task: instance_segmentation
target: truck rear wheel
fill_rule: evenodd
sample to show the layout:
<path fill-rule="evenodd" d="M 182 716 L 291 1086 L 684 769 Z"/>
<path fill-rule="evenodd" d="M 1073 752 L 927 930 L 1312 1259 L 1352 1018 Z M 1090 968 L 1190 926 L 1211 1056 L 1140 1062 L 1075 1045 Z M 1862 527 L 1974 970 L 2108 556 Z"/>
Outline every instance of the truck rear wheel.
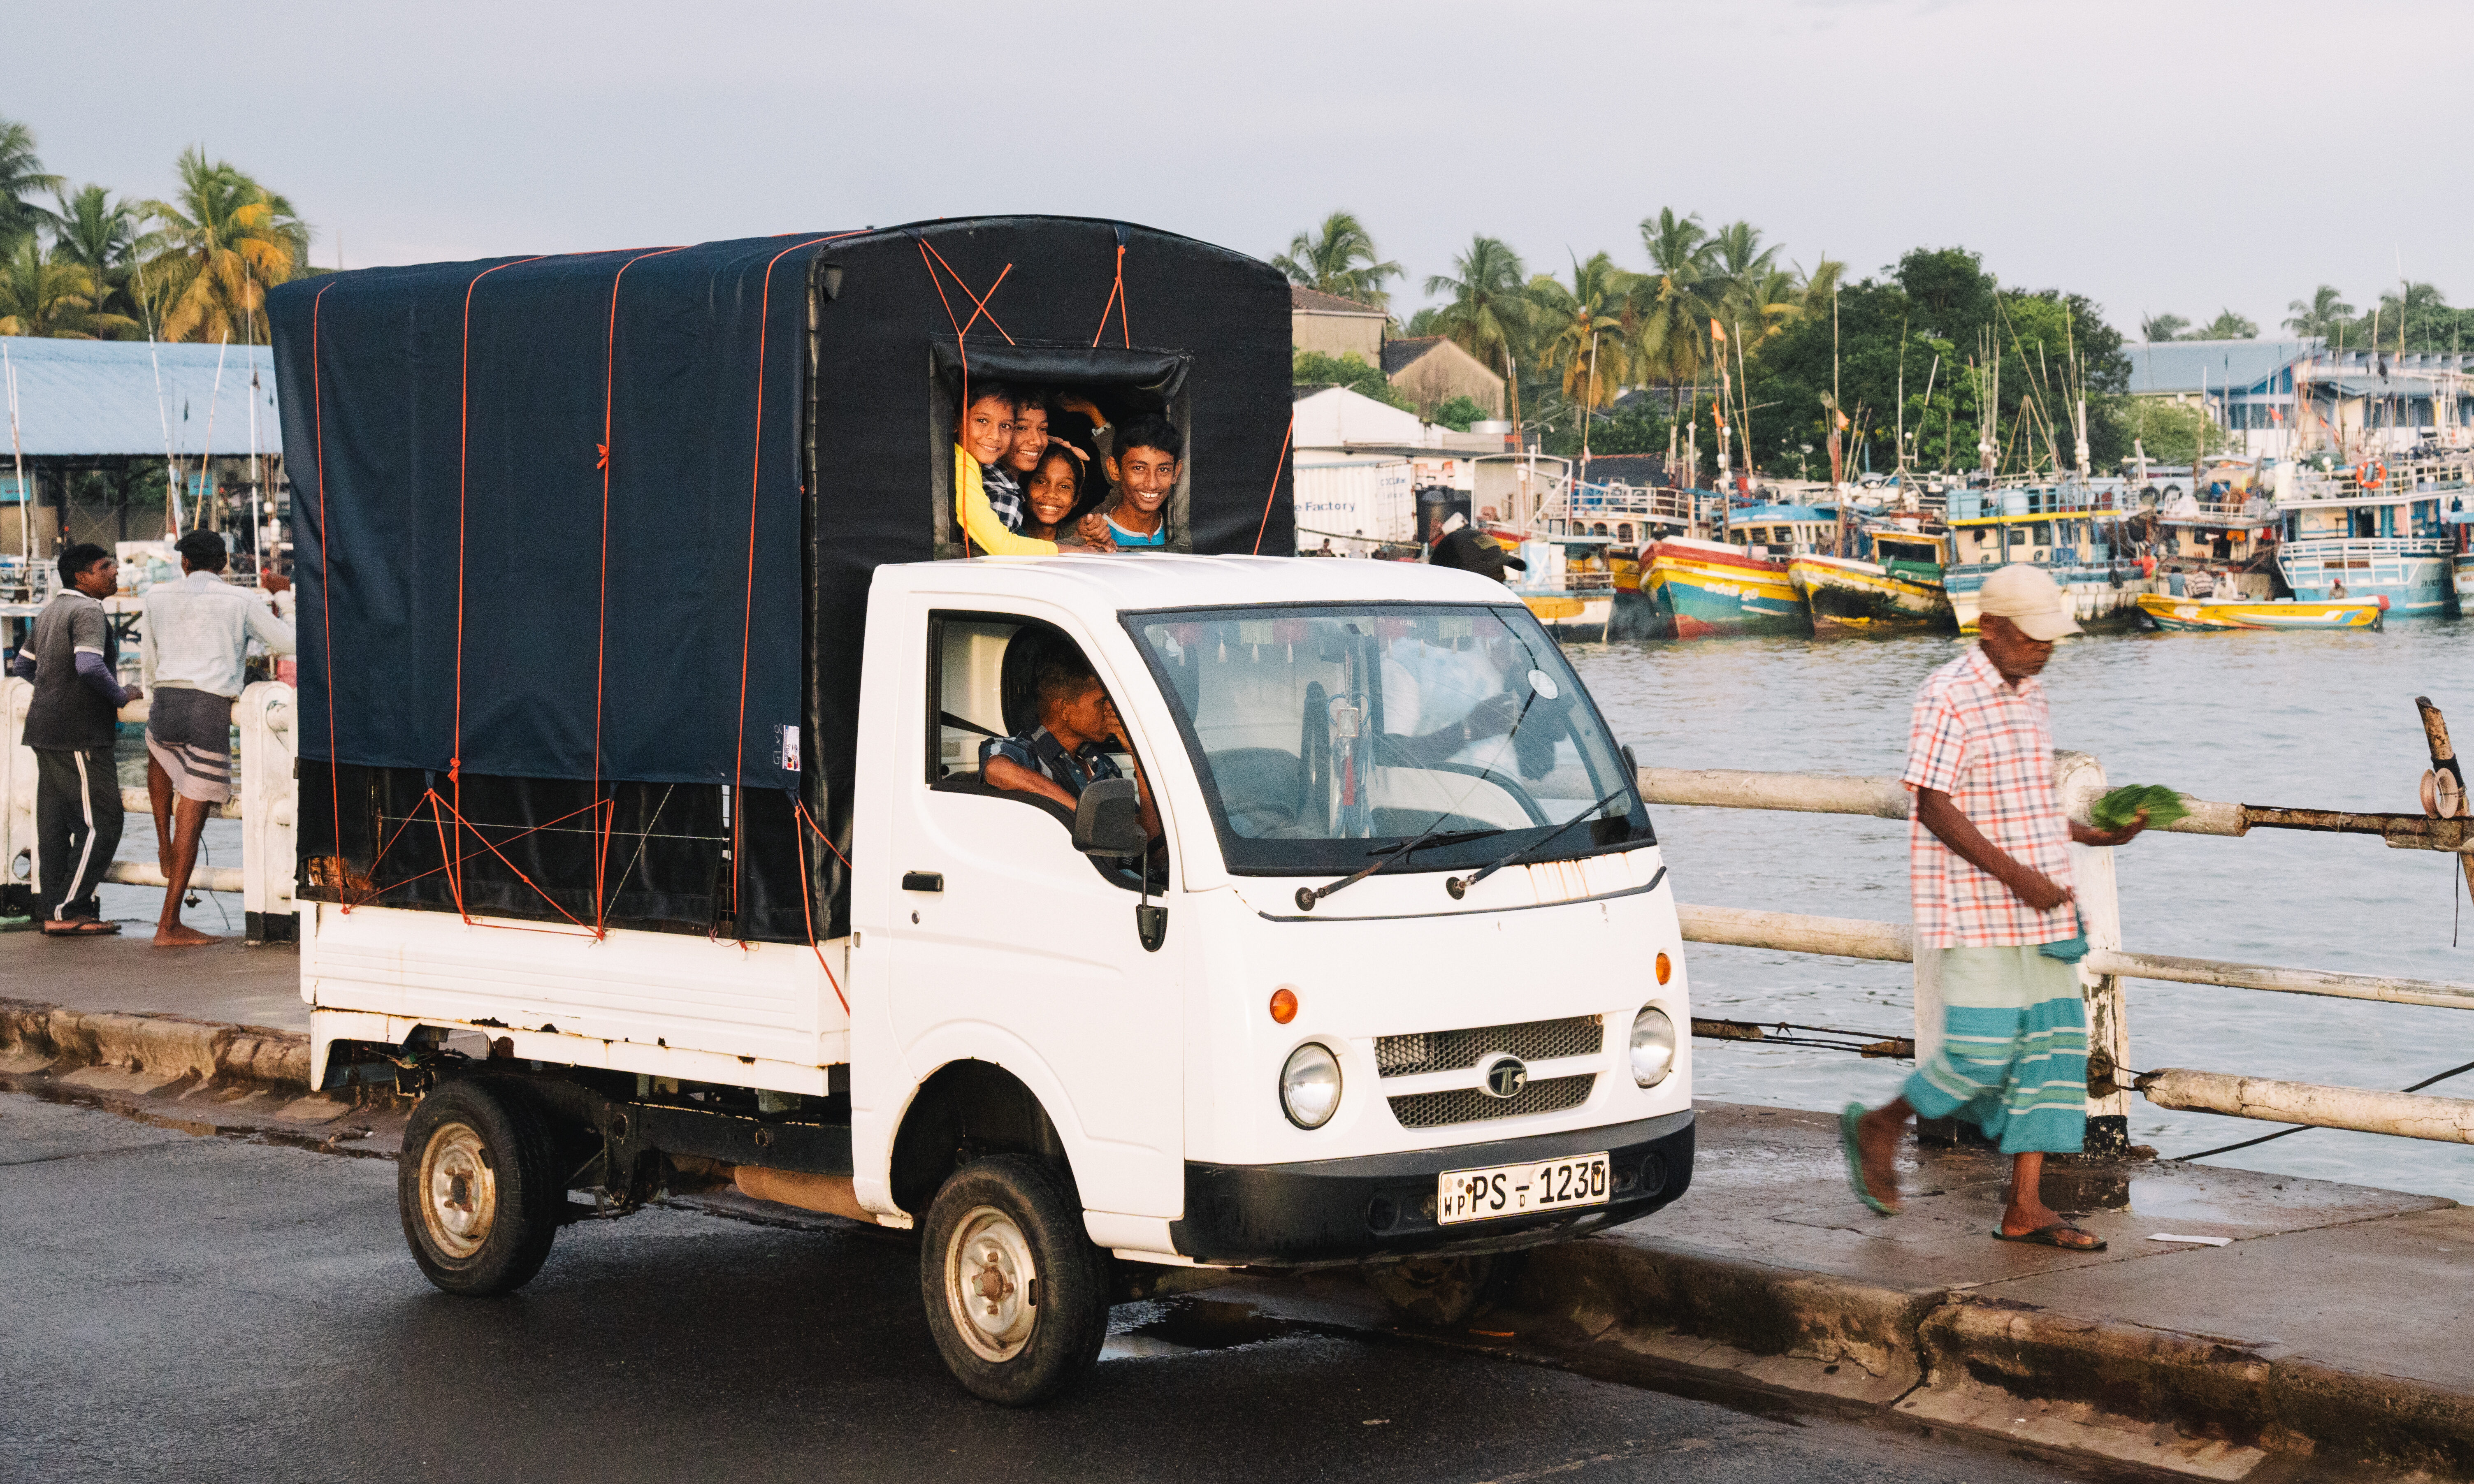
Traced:
<path fill-rule="evenodd" d="M 1092 1365 L 1105 1337 L 1109 1305 L 1106 1259 L 1085 1233 L 1079 1200 L 1057 1169 L 1029 1156 L 1007 1154 L 971 1162 L 949 1177 L 929 1209 L 921 1251 L 923 1297 L 932 1334 L 950 1370 L 967 1390 L 987 1400 L 1017 1406 L 1038 1402 L 1069 1386 Z"/>
<path fill-rule="evenodd" d="M 534 1277 L 550 1251 L 565 1200 L 548 1127 L 520 1090 L 469 1080 L 446 1083 L 425 1095 L 407 1121 L 399 1165 L 399 1212 L 414 1259 L 432 1283 L 449 1293 L 482 1297 L 513 1291 Z"/>

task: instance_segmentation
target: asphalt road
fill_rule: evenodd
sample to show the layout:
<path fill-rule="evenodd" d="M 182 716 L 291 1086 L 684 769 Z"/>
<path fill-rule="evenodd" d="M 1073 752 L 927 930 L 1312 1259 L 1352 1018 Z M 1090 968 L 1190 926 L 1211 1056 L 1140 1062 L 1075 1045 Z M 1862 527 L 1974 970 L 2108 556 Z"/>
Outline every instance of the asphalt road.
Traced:
<path fill-rule="evenodd" d="M 899 1240 L 848 1228 L 788 1229 L 676 1208 L 567 1229 L 544 1274 L 517 1297 L 457 1300 L 430 1289 L 406 1255 L 394 1206 L 394 1164 L 149 1127 L 91 1109 L 0 1094 L 0 1478 L 35 1480 L 1411 1480 L 1971 1481 L 1985 1484 L 2096 1476 L 1980 1448 L 1845 1422 L 1754 1414 L 1535 1365 L 1189 1297 L 1121 1308 L 1109 1357 L 1079 1392 L 1034 1412 L 1008 1411 L 970 1399 L 945 1377 L 921 1320 L 914 1254 Z"/>

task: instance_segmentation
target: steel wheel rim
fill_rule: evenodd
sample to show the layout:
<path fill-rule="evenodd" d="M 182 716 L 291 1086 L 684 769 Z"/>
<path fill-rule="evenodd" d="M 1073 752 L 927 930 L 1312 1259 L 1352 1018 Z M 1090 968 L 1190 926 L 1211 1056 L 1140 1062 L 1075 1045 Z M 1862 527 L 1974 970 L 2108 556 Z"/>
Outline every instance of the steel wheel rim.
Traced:
<path fill-rule="evenodd" d="M 420 1180 L 424 1227 L 433 1248 L 447 1258 L 466 1261 L 481 1252 L 495 1224 L 497 1198 L 496 1182 L 485 1141 L 472 1126 L 458 1122 L 441 1125 L 424 1148 Z"/>
<path fill-rule="evenodd" d="M 951 1317 L 965 1345 L 982 1360 L 1001 1363 L 1018 1356 L 1030 1342 L 1036 1326 L 1035 1287 L 1038 1270 L 1028 1239 L 1010 1214 L 984 1204 L 966 1212 L 949 1240 L 944 1260 L 944 1286 Z"/>

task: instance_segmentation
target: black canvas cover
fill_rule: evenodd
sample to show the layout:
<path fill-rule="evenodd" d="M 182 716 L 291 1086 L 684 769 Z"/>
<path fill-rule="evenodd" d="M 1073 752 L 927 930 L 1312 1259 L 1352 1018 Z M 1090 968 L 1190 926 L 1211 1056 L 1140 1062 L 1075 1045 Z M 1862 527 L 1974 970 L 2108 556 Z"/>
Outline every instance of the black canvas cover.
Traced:
<path fill-rule="evenodd" d="M 1196 552 L 1293 551 L 1287 459 L 1290 357 L 1286 284 L 1267 264 L 1169 233 L 1096 220 L 1002 216 L 668 247 L 355 271 L 283 285 L 268 301 L 293 478 L 302 646 L 303 854 L 339 853 L 356 873 L 406 837 L 406 798 L 471 788 L 459 822 L 488 837 L 497 812 L 497 850 L 431 841 L 424 875 L 391 861 L 367 883 L 308 892 L 395 889 L 386 902 L 449 906 L 445 858 L 467 857 L 466 907 L 488 878 L 500 884 L 490 912 L 708 927 L 788 940 L 844 932 L 849 805 L 865 596 L 874 567 L 952 552 L 952 403 L 964 378 L 999 377 L 1081 390 L 1112 414 L 1167 410 L 1190 445 L 1173 526 Z M 705 897 L 652 887 L 705 872 L 659 862 L 677 819 L 701 820 L 693 850 L 728 863 Z M 626 784 L 741 791 L 668 815 Z M 815 822 L 803 895 L 794 839 L 749 841 L 748 831 L 791 829 L 800 804 Z M 601 829 L 542 824 L 594 799 L 612 801 Z"/>

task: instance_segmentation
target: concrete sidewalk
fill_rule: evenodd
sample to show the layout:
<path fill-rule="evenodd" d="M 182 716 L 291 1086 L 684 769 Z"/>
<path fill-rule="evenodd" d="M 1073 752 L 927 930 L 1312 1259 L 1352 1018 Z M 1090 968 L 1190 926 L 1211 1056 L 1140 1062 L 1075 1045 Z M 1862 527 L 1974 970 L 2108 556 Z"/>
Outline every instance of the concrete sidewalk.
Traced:
<path fill-rule="evenodd" d="M 1598 1365 L 1674 1373 L 2203 1477 L 2474 1477 L 2474 1212 L 2444 1199 L 2170 1161 L 2052 1163 L 2047 1198 L 2111 1245 L 2089 1254 L 1993 1241 L 2007 1162 L 1981 1150 L 1911 1151 L 1901 1172 L 1908 1206 L 1896 1218 L 1874 1217 L 1848 1191 L 1832 1116 L 1790 1110 L 1704 1103 L 1693 1188 L 1666 1211 L 1608 1234 L 1531 1252 L 1513 1263 L 1497 1306 L 1470 1333 Z M 0 951 L 0 1084 L 101 1102 L 200 1132 L 246 1128 L 352 1153 L 391 1153 L 402 1109 L 306 1094 L 305 1021 L 290 947 L 155 951 L 141 938 L 59 942 L 11 933 Z M 2149 1241 L 2154 1233 L 2229 1237 L 2224 1248 Z"/>

